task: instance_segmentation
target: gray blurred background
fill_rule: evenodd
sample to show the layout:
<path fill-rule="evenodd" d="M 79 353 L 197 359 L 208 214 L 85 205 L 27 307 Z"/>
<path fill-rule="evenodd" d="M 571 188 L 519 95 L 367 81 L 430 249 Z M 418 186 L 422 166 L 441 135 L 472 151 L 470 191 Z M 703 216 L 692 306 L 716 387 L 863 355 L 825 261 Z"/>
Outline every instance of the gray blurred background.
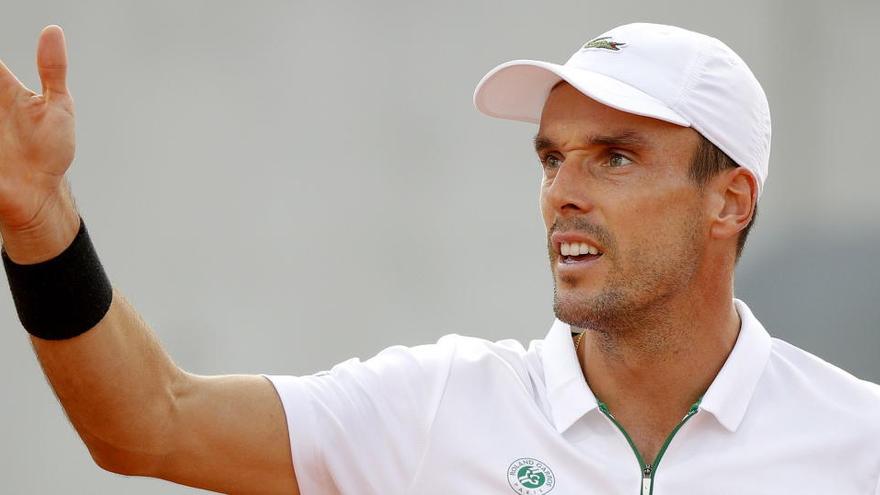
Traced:
<path fill-rule="evenodd" d="M 472 108 L 472 89 L 488 69 L 508 59 L 535 58 L 562 62 L 585 41 L 620 23 L 646 21 L 674 24 L 720 37 L 747 61 L 768 93 L 774 128 L 770 173 L 758 219 L 738 271 L 737 290 L 769 331 L 865 379 L 880 383 L 880 263 L 876 258 L 880 236 L 876 123 L 880 106 L 880 3 L 873 1 L 412 2 L 2 1 L 0 9 L 0 56 L 28 86 L 40 91 L 34 63 L 36 36 L 45 24 L 63 25 L 69 42 L 70 86 L 77 105 L 78 151 L 69 175 L 82 214 L 113 283 L 127 295 L 184 369 L 203 374 L 238 373 L 309 374 L 356 355 L 366 359 L 388 345 L 434 342 L 446 332 L 527 342 L 544 336 L 552 322 L 550 278 L 537 200 L 540 171 L 530 145 L 535 126 L 486 118 Z M 67 493 L 183 494 L 201 492 L 158 480 L 130 479 L 100 471 L 92 462 L 45 381 L 17 317 L 4 277 L 0 277 L 0 397 L 0 492 L 20 494 Z"/>

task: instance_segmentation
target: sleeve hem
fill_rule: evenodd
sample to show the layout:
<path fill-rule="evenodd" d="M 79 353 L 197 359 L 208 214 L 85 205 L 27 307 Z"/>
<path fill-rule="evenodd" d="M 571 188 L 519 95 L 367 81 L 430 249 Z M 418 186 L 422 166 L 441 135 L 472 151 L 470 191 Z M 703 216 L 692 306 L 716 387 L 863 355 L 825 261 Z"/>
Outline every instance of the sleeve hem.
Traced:
<path fill-rule="evenodd" d="M 307 392 L 303 386 L 299 377 L 278 375 L 268 375 L 261 375 L 270 381 L 274 387 L 283 407 L 287 424 L 288 436 L 294 470 L 299 490 L 302 495 L 313 495 L 322 493 L 318 487 L 322 486 L 317 479 L 320 475 L 321 466 L 319 462 L 316 440 L 313 436 L 316 431 L 314 413 Z"/>

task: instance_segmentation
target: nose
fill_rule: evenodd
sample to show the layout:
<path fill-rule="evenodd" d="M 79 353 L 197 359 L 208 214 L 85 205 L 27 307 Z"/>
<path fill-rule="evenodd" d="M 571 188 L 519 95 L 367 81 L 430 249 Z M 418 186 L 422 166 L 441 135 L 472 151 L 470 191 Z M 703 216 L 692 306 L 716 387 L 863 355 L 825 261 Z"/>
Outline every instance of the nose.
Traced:
<path fill-rule="evenodd" d="M 590 174 L 584 158 L 569 155 L 559 167 L 553 177 L 545 177 L 542 189 L 542 206 L 545 215 L 565 217 L 583 215 L 593 209 L 593 196 L 592 192 L 593 178 Z"/>

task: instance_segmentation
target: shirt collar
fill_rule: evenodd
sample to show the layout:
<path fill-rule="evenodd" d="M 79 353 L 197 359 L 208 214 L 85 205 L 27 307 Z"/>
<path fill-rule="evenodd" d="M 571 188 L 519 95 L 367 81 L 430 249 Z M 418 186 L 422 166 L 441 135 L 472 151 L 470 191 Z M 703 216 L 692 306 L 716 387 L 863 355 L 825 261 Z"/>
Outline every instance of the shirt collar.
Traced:
<path fill-rule="evenodd" d="M 744 302 L 734 298 L 734 304 L 741 321 L 740 331 L 733 349 L 719 372 L 702 399 L 700 407 L 713 415 L 721 425 L 730 431 L 736 431 L 742 420 L 755 389 L 770 356 L 771 340 L 769 335 Z M 597 401 L 584 378 L 574 350 L 570 325 L 556 319 L 546 337 L 542 357 L 548 398 L 555 427 L 561 433 L 571 427 L 578 419 L 599 406 Z"/>
<path fill-rule="evenodd" d="M 771 349 L 771 337 L 744 302 L 734 298 L 734 303 L 741 320 L 740 332 L 734 347 L 723 366 L 703 397 L 700 407 L 713 415 L 721 425 L 731 432 L 735 432 L 741 423 L 757 385 L 769 360 Z"/>
<path fill-rule="evenodd" d="M 585 380 L 576 355 L 572 338 L 570 325 L 556 319 L 546 337 L 542 357 L 547 390 L 547 395 L 551 408 L 552 418 L 555 426 L 560 433 L 564 432 L 586 413 L 598 407 L 597 401 Z"/>

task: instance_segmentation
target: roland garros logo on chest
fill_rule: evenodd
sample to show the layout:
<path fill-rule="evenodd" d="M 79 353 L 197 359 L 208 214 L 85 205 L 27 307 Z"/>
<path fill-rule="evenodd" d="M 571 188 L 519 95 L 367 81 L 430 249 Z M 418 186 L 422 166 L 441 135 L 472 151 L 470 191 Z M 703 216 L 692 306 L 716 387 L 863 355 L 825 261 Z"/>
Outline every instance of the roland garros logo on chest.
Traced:
<path fill-rule="evenodd" d="M 543 462 L 533 458 L 519 458 L 512 463 L 507 471 L 507 476 L 510 486 L 514 492 L 523 495 L 542 495 L 548 493 L 555 487 L 556 481 L 554 474 L 548 466 Z"/>

